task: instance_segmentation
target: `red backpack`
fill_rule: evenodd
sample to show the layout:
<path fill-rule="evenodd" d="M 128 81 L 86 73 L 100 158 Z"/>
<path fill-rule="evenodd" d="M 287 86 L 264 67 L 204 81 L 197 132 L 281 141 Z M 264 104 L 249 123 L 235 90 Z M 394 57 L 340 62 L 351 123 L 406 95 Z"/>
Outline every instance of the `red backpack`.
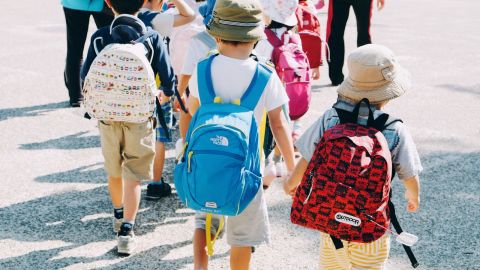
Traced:
<path fill-rule="evenodd" d="M 340 120 L 339 124 L 325 131 L 308 166 L 301 183 L 297 189 L 291 210 L 291 221 L 296 224 L 324 232 L 331 235 L 335 239 L 364 243 L 372 242 L 383 236 L 390 225 L 390 212 L 388 207 L 392 172 L 392 160 L 386 139 L 381 132 L 384 128 L 389 116 L 385 113 L 374 120 L 371 108 L 367 126 L 357 124 L 358 113 L 361 103 L 365 102 L 369 107 L 369 102 L 365 99 L 357 105 L 352 113 L 337 109 Z"/>
<path fill-rule="evenodd" d="M 322 42 L 321 35 L 320 22 L 318 18 L 308 6 L 307 1 L 300 1 L 298 7 L 296 11 L 296 15 L 298 22 L 297 26 L 299 35 L 301 40 L 303 50 L 306 54 L 310 64 L 310 68 L 315 68 L 320 66 L 323 64 L 322 57 Z"/>
<path fill-rule="evenodd" d="M 282 82 L 284 83 L 287 94 L 289 97 L 289 115 L 292 121 L 301 117 L 308 111 L 311 98 L 310 70 L 308 60 L 305 54 L 301 49 L 299 45 L 301 41 L 297 34 L 290 34 L 287 30 L 282 36 L 280 40 L 272 30 L 267 28 L 265 30 L 269 43 L 274 47 L 271 59 L 275 67 L 277 73 Z"/>

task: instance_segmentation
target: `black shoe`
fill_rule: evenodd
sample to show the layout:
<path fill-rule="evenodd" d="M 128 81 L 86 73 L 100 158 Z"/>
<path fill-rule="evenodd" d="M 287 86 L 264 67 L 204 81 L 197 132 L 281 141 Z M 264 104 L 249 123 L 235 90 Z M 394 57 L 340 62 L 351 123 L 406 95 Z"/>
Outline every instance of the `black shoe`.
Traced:
<path fill-rule="evenodd" d="M 80 105 L 81 101 L 70 101 L 70 106 L 73 107 L 80 107 Z"/>
<path fill-rule="evenodd" d="M 163 177 L 160 182 L 152 182 L 147 185 L 147 190 L 145 198 L 147 200 L 158 200 L 163 197 L 169 196 L 171 193 L 171 187 L 168 183 L 164 182 Z"/>

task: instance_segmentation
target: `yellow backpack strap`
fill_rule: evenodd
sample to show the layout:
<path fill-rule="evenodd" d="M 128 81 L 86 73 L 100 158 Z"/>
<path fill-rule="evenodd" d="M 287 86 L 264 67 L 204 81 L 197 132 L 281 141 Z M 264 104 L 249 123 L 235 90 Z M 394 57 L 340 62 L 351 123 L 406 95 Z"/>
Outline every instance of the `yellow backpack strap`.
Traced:
<path fill-rule="evenodd" d="M 211 238 L 211 232 L 212 218 L 212 214 L 207 214 L 206 217 L 206 236 L 207 250 L 207 254 L 209 257 L 213 256 L 214 250 L 213 245 L 214 247 L 215 242 L 223 229 L 224 225 L 224 217 L 222 216 L 220 217 L 220 221 L 219 226 L 213 240 Z"/>
<path fill-rule="evenodd" d="M 266 125 L 266 120 L 267 114 L 265 110 L 262 115 L 262 119 L 260 124 L 259 137 L 260 156 L 261 164 L 263 164 L 264 157 L 263 156 L 264 154 L 263 147 L 265 139 Z"/>

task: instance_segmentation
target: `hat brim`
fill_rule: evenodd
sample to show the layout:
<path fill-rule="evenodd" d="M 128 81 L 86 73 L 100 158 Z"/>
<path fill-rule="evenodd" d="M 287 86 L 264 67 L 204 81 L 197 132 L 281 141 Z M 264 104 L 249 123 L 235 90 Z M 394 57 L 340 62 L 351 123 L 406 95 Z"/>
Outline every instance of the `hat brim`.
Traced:
<path fill-rule="evenodd" d="M 230 26 L 219 24 L 213 21 L 209 25 L 207 30 L 209 34 L 215 37 L 226 40 L 231 41 L 248 42 L 261 40 L 266 38 L 264 31 L 264 27 L 260 26 L 251 27 L 239 26 Z"/>
<path fill-rule="evenodd" d="M 411 78 L 409 72 L 400 66 L 396 66 L 397 71 L 394 79 L 378 87 L 356 87 L 354 83 L 350 77 L 347 77 L 340 85 L 337 90 L 338 94 L 343 97 L 353 101 L 359 101 L 366 98 L 373 104 L 377 104 L 394 99 L 402 95 L 411 88 Z"/>

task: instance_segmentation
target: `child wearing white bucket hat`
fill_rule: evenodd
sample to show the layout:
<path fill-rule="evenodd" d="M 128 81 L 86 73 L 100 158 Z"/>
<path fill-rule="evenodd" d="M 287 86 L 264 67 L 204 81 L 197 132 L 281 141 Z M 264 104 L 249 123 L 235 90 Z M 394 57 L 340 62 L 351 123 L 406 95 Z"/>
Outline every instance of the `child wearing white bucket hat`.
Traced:
<path fill-rule="evenodd" d="M 287 194 L 293 195 L 316 149 L 316 145 L 322 137 L 325 131 L 340 123 L 336 109 L 352 112 L 356 104 L 366 97 L 372 105 L 374 119 L 383 114 L 382 109 L 387 102 L 404 94 L 411 84 L 408 72 L 399 65 L 393 52 L 381 45 L 370 44 L 358 48 L 351 52 L 347 60 L 349 72 L 348 76 L 338 88 L 338 101 L 319 119 L 311 126 L 295 144 L 302 156 L 291 177 L 283 186 Z M 419 174 L 422 168 L 417 150 L 412 138 L 405 124 L 390 115 L 382 132 L 387 141 L 392 157 L 392 164 L 397 175 L 406 188 L 405 197 L 407 201 L 407 211 L 416 212 L 419 206 Z M 360 243 L 343 241 L 343 248 L 336 249 L 332 240 L 328 234 L 321 233 L 320 256 L 320 269 L 384 269 L 388 257 L 390 246 L 390 238 L 387 233 L 372 243 Z M 366 124 L 369 109 L 362 105 L 358 119 L 358 124 Z"/>

